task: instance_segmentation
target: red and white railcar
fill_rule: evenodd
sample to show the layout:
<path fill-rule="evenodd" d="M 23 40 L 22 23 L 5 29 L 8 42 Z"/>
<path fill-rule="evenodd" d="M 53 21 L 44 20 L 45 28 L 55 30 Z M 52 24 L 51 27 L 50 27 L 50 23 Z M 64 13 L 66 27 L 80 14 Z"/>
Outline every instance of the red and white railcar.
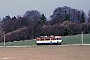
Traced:
<path fill-rule="evenodd" d="M 40 36 L 42 37 L 37 37 L 36 40 L 37 45 L 40 45 L 47 44 L 45 45 L 50 44 L 56 44 L 54 45 L 58 44 L 56 45 L 61 45 L 62 39 L 62 37 L 60 36 Z"/>

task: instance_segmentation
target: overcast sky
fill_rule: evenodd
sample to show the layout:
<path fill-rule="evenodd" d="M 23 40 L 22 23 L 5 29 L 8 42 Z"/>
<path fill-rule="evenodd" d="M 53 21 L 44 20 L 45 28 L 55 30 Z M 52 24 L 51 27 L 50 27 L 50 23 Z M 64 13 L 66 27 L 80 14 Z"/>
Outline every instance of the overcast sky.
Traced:
<path fill-rule="evenodd" d="M 53 12 L 55 9 L 55 8 L 59 7 L 68 6 L 72 8 L 78 9 L 79 10 L 83 10 L 86 14 L 90 9 L 90 0 L 0 0 L 0 16 L 1 18 L 7 16 L 5 15 L 16 16 L 21 15 L 22 16 L 26 11 L 31 10 L 38 10 L 40 12 L 45 14 L 48 19 L 49 17 Z"/>

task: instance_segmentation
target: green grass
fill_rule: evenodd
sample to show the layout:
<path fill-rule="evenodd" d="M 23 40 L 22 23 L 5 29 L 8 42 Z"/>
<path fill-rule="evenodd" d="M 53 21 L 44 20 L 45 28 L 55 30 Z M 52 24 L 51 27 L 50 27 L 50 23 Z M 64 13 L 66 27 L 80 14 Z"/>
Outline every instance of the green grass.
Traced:
<path fill-rule="evenodd" d="M 81 35 L 74 35 L 72 36 L 63 36 L 62 40 L 63 40 L 62 44 L 64 45 L 69 44 L 81 44 Z M 29 46 L 36 45 L 36 41 L 34 40 L 26 40 L 24 41 L 11 42 L 7 42 L 6 45 L 7 46 Z M 84 34 L 84 44 L 90 44 L 90 34 Z M 4 44 L 2 43 L 0 43 L 0 46 L 4 46 Z"/>
<path fill-rule="evenodd" d="M 36 45 L 36 41 L 34 40 L 26 40 L 24 41 L 20 41 L 12 42 L 8 42 L 7 41 L 6 46 L 25 46 Z M 4 46 L 4 44 L 2 43 L 0 43 L 0 46 Z"/>
<path fill-rule="evenodd" d="M 86 34 L 85 36 L 84 34 L 84 44 L 90 44 L 90 34 Z"/>
<path fill-rule="evenodd" d="M 81 35 L 75 35 L 73 36 L 65 36 L 61 39 L 63 40 L 62 44 L 81 44 Z M 83 39 L 84 42 L 82 43 L 86 44 L 90 44 L 90 34 L 84 34 L 84 41 Z"/>

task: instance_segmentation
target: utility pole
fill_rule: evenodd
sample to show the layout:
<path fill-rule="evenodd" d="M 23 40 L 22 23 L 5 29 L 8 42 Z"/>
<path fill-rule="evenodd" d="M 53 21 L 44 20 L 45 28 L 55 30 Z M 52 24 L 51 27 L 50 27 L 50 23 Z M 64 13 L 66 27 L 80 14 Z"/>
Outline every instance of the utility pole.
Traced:
<path fill-rule="evenodd" d="M 4 48 L 6 46 L 5 41 L 5 34 L 4 37 Z"/>
<path fill-rule="evenodd" d="M 83 32 L 81 32 L 81 43 L 83 46 Z"/>

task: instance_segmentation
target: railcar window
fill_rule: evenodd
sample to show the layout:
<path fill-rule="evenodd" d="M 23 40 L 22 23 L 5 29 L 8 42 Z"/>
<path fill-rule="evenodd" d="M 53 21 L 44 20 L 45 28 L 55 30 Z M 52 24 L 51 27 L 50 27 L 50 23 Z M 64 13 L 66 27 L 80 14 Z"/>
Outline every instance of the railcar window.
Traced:
<path fill-rule="evenodd" d="M 44 39 L 47 40 L 51 40 L 49 39 Z"/>
<path fill-rule="evenodd" d="M 56 40 L 61 40 L 61 38 L 56 38 Z"/>
<path fill-rule="evenodd" d="M 44 39 L 41 39 L 41 41 L 44 41 Z"/>

